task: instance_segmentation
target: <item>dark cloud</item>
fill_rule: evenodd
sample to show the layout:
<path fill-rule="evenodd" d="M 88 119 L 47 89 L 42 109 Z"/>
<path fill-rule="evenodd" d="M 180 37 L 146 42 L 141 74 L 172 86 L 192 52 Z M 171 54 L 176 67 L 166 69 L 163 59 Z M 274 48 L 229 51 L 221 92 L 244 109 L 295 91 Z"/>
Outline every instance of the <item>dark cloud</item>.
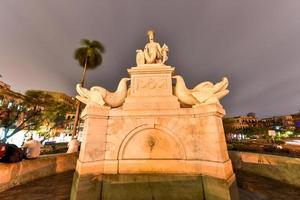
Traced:
<path fill-rule="evenodd" d="M 183 1 L 179 0 L 150 1 L 132 0 L 115 1 L 109 0 L 95 1 L 87 0 L 83 1 L 69 0 L 29 0 L 25 1 L 11 0 L 1 0 L 0 5 L 0 72 L 3 76 L 2 80 L 12 85 L 14 89 L 22 91 L 29 89 L 42 89 L 63 91 L 75 95 L 74 85 L 78 82 L 81 75 L 81 69 L 73 59 L 73 52 L 79 45 L 80 39 L 87 38 L 99 40 L 105 45 L 107 51 L 104 55 L 104 62 L 98 69 L 88 72 L 88 86 L 101 85 L 113 90 L 121 77 L 127 76 L 126 69 L 135 64 L 135 49 L 144 47 L 146 39 L 145 34 L 148 29 L 152 28 L 156 30 L 158 40 L 167 44 L 170 48 L 169 63 L 176 67 L 177 73 L 182 75 L 190 87 L 204 80 L 218 81 L 224 76 L 229 76 L 231 93 L 222 101 L 229 115 L 243 114 L 253 111 L 262 116 L 277 114 L 293 113 L 299 109 L 300 95 L 298 84 L 300 73 L 300 38 L 300 0 L 294 0 L 285 1 L 279 0 L 212 0 Z"/>

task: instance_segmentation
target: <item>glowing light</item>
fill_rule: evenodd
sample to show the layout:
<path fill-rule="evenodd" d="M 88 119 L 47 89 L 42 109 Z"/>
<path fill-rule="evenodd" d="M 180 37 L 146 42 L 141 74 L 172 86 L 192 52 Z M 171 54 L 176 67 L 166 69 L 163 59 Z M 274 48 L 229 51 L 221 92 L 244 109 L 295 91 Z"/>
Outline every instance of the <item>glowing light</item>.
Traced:
<path fill-rule="evenodd" d="M 300 147 L 300 140 L 293 140 L 291 141 L 286 141 L 286 144 L 297 145 L 299 145 Z"/>
<path fill-rule="evenodd" d="M 8 109 L 12 108 L 13 104 L 13 102 L 9 102 L 7 107 Z"/>
<path fill-rule="evenodd" d="M 288 135 L 292 135 L 294 133 L 291 131 L 286 131 L 285 133 Z"/>

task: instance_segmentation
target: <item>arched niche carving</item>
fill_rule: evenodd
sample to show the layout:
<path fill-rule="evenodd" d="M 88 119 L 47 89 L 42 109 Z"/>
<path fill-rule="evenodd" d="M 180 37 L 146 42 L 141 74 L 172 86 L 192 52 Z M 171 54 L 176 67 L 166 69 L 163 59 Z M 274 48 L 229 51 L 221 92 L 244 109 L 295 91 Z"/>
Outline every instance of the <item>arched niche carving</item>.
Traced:
<path fill-rule="evenodd" d="M 120 160 L 135 159 L 133 160 L 142 159 L 186 159 L 186 155 L 184 146 L 174 133 L 167 129 L 159 125 L 154 125 L 144 124 L 130 131 L 126 136 L 122 142 L 119 149 L 118 155 L 118 159 Z"/>

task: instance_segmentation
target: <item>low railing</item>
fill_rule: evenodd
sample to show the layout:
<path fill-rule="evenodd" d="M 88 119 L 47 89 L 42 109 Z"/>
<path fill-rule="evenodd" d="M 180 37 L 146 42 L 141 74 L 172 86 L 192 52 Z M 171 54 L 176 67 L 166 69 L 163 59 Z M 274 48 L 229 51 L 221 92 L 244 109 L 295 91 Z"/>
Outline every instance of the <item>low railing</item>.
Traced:
<path fill-rule="evenodd" d="M 14 163 L 0 163 L 0 192 L 1 192 L 15 186 L 29 182 L 39 178 L 45 177 L 59 173 L 75 169 L 77 157 L 77 154 L 69 154 L 63 153 L 61 154 L 43 155 L 36 159 L 30 160 L 23 160 L 22 162 Z"/>
<path fill-rule="evenodd" d="M 45 177 L 59 173 L 75 169 L 77 157 L 77 154 L 63 154 L 45 155 L 33 160 L 24 160 L 21 162 L 8 164 L 0 163 L 0 192 L 1 192 L 15 186 L 29 182 L 39 178 Z M 228 152 L 234 168 L 239 170 L 248 172 L 273 179 L 299 187 L 300 187 L 300 158 L 295 158 L 255 153 L 232 151 Z"/>
<path fill-rule="evenodd" d="M 295 186 L 300 187 L 300 158 L 296 158 L 281 156 L 264 154 L 254 153 L 235 151 L 229 151 L 229 155 L 233 165 L 234 169 L 252 173 L 257 175 L 262 176 L 280 181 Z"/>

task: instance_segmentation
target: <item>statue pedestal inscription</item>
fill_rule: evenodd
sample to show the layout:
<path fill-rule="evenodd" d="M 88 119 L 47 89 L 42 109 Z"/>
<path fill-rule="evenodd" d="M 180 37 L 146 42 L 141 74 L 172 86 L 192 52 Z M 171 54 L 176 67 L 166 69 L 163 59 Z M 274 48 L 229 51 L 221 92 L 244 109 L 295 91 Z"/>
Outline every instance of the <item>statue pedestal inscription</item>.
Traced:
<path fill-rule="evenodd" d="M 139 109 L 170 109 L 181 108 L 177 97 L 174 96 L 172 90 L 172 75 L 174 71 L 174 68 L 160 64 L 146 64 L 141 66 L 135 67 L 128 69 L 131 79 L 131 85 L 129 94 L 126 99 L 123 108 L 124 110 Z"/>
<path fill-rule="evenodd" d="M 227 94 L 228 79 L 224 78 L 217 84 L 206 82 L 199 84 L 191 90 L 186 88 L 182 77 L 176 76 L 176 86 L 172 86 L 172 76 L 174 72 L 174 68 L 164 65 L 158 58 L 156 64 L 151 49 L 147 51 L 138 51 L 139 65 L 128 70 L 131 79 L 129 90 L 124 86 L 117 90 L 121 94 L 128 93 L 124 99 L 119 98 L 117 102 L 124 102 L 121 106 L 116 108 L 109 102 L 115 102 L 113 98 L 108 99 L 104 88 L 94 87 L 89 90 L 78 88 L 81 95 L 80 99 L 84 102 L 88 102 L 82 116 L 85 121 L 83 139 L 72 187 L 71 199 L 105 199 L 109 200 L 152 199 L 177 199 L 203 199 L 207 200 L 214 199 L 238 199 L 238 193 L 231 161 L 228 156 L 222 121 L 225 112 L 218 100 Z M 180 102 L 186 105 L 183 109 Z M 161 55 L 165 55 L 161 49 Z M 159 48 L 156 43 L 155 48 Z"/>

